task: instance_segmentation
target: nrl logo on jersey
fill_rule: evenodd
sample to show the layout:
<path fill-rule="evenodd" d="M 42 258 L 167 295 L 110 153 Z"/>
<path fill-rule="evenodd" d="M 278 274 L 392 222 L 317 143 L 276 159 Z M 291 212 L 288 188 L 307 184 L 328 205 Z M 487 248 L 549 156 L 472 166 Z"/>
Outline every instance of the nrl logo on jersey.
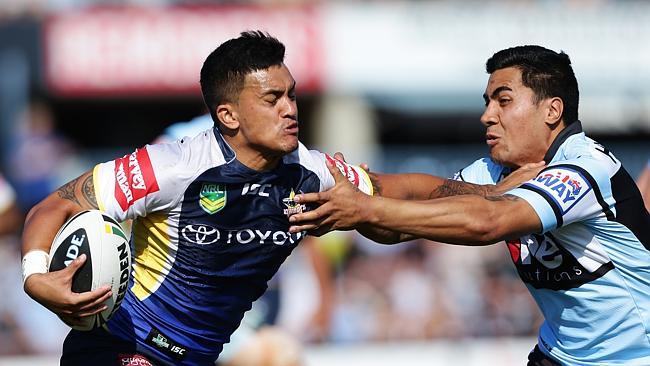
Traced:
<path fill-rule="evenodd" d="M 294 201 L 295 193 L 293 189 L 292 188 L 289 197 L 283 198 L 282 201 L 283 203 L 287 208 L 283 210 L 284 214 L 289 217 L 290 215 L 301 213 L 306 210 L 306 205 L 303 204 L 299 204 Z"/>
<path fill-rule="evenodd" d="M 227 195 L 226 186 L 218 184 L 204 183 L 201 188 L 199 198 L 199 204 L 202 209 L 207 213 L 211 215 L 219 211 L 225 207 Z"/>

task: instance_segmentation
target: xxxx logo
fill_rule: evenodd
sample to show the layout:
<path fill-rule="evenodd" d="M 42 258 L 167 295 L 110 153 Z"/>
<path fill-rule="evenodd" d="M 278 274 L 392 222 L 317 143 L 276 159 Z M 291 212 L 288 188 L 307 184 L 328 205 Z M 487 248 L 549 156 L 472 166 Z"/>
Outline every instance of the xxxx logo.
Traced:
<path fill-rule="evenodd" d="M 288 217 L 294 214 L 302 213 L 302 212 L 306 210 L 306 205 L 302 204 L 299 204 L 294 201 L 295 193 L 293 189 L 292 188 L 289 197 L 283 198 L 282 201 L 283 203 L 287 208 L 283 210 L 284 214 L 288 216 Z"/>
<path fill-rule="evenodd" d="M 201 188 L 200 192 L 199 201 L 200 206 L 203 210 L 209 214 L 213 214 L 219 211 L 225 207 L 226 203 L 227 193 L 225 185 L 215 184 L 210 184 L 204 183 Z"/>

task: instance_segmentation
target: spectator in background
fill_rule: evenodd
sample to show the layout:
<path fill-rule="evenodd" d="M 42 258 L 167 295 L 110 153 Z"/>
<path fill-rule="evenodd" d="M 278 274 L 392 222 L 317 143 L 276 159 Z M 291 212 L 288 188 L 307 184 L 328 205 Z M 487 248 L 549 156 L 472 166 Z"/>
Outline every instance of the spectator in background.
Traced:
<path fill-rule="evenodd" d="M 46 311 L 26 295 L 21 287 L 20 270 L 20 262 L 16 260 L 20 255 L 20 245 L 18 235 L 24 218 L 16 202 L 16 193 L 0 173 L 0 293 L 3 297 L 0 301 L 0 355 L 39 354 L 51 354 L 60 352 L 60 345 L 67 332 L 67 327 L 53 314 Z"/>
<path fill-rule="evenodd" d="M 637 184 L 643 198 L 646 209 L 650 212 L 650 158 L 646 164 L 642 171 L 637 180 Z"/>
<path fill-rule="evenodd" d="M 0 291 L 3 295 L 3 299 L 0 303 L 0 355 L 7 354 L 22 354 L 29 353 L 30 349 L 29 341 L 17 322 L 16 317 L 16 309 L 11 301 L 6 300 L 14 297 L 13 295 L 22 291 L 13 283 L 11 273 L 4 273 L 7 267 L 16 270 L 15 259 L 19 254 L 17 242 L 15 235 L 19 230 L 21 223 L 21 216 L 15 202 L 15 192 L 0 174 Z"/>
<path fill-rule="evenodd" d="M 23 217 L 22 217 L 16 203 L 16 195 L 13 189 L 0 173 L 0 237 L 13 234 L 17 234 L 22 224 Z"/>
<path fill-rule="evenodd" d="M 19 120 L 18 129 L 15 133 L 12 160 L 9 173 L 9 177 L 17 193 L 17 204 L 24 213 L 60 185 L 60 174 L 65 165 L 64 163 L 72 150 L 71 145 L 62 137 L 56 133 L 52 114 L 49 107 L 46 103 L 37 100 L 31 102 Z"/>

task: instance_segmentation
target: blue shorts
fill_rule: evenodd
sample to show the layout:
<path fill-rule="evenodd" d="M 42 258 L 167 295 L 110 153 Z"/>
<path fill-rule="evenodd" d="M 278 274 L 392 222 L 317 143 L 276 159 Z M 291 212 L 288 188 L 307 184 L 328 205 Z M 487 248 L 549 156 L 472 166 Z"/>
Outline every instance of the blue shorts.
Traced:
<path fill-rule="evenodd" d="M 65 366 L 89 365 L 96 366 L 155 366 L 164 364 L 157 361 L 154 363 L 151 357 L 145 355 L 137 349 L 135 344 L 118 338 L 112 335 L 103 328 L 99 328 L 91 331 L 83 331 L 71 330 L 64 342 L 62 355 L 60 365 Z"/>

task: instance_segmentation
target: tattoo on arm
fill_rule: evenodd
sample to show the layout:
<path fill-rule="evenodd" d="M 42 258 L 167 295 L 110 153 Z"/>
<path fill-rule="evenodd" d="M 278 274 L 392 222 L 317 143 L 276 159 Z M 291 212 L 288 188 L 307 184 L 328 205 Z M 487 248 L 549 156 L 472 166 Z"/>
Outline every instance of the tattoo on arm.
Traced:
<path fill-rule="evenodd" d="M 81 183 L 80 181 L 81 177 L 76 178 L 62 186 L 56 191 L 59 197 L 73 202 L 79 206 L 84 207 L 88 206 L 88 208 L 98 209 L 98 204 L 95 196 L 93 178 L 92 174 L 85 177 Z M 79 188 L 81 195 L 76 194 L 77 188 Z M 85 205 L 78 199 L 81 197 L 83 198 Z"/>
<path fill-rule="evenodd" d="M 504 194 L 506 195 L 490 196 L 486 196 L 485 199 L 491 201 L 518 201 L 522 199 L 520 197 L 509 194 Z"/>
<path fill-rule="evenodd" d="M 79 178 L 80 177 L 78 177 L 62 186 L 57 191 L 57 193 L 60 198 L 69 200 L 75 203 L 80 206 L 81 206 L 80 202 L 79 201 L 75 195 L 75 188 L 78 182 Z"/>
<path fill-rule="evenodd" d="M 82 186 L 82 193 L 84 198 L 94 209 L 98 209 L 98 205 L 95 194 L 93 179 L 93 175 L 91 174 L 84 179 Z"/>
<path fill-rule="evenodd" d="M 486 196 L 487 192 L 487 188 L 485 186 L 479 185 L 447 179 L 443 184 L 439 186 L 432 190 L 429 196 L 429 199 L 447 197 L 459 195 L 472 194 Z"/>

